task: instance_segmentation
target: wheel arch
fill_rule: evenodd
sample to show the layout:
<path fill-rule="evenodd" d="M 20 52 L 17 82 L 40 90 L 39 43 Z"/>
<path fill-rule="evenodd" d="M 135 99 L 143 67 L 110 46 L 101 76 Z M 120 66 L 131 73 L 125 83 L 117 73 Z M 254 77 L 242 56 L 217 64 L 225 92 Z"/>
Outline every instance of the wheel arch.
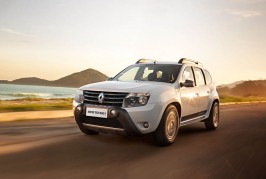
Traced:
<path fill-rule="evenodd" d="M 215 98 L 210 105 L 210 106 L 209 110 L 207 114 L 207 119 L 210 115 L 210 113 L 213 106 L 215 102 L 217 102 L 219 107 L 220 105 L 220 103 L 219 98 Z"/>
<path fill-rule="evenodd" d="M 176 108 L 178 113 L 179 121 L 178 122 L 180 127 L 180 125 L 181 119 L 180 121 L 181 117 L 181 104 L 180 103 L 176 101 L 177 102 L 172 102 L 167 105 L 164 110 L 163 113 L 164 114 L 166 110 L 170 105 L 174 105 Z"/>
<path fill-rule="evenodd" d="M 220 104 L 220 102 L 218 98 L 217 98 L 213 100 L 212 105 L 216 102 L 218 102 L 219 106 Z"/>
<path fill-rule="evenodd" d="M 216 98 L 213 102 L 212 107 L 216 101 L 218 104 L 218 114 L 220 117 L 220 103 L 219 99 Z"/>
<path fill-rule="evenodd" d="M 174 105 L 176 108 L 178 112 L 179 118 L 181 117 L 181 106 L 179 102 L 173 102 L 171 103 L 166 107 L 168 107 L 170 105 Z M 165 108 L 165 110 L 166 110 L 166 109 Z"/>

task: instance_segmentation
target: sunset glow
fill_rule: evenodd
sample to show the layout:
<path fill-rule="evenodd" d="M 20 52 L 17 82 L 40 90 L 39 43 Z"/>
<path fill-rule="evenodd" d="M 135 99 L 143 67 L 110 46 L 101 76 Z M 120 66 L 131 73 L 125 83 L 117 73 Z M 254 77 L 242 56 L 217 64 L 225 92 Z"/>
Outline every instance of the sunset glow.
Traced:
<path fill-rule="evenodd" d="M 37 77 L 50 80 L 54 80 L 72 73 L 84 70 L 88 68 L 93 68 L 104 73 L 108 76 L 113 76 L 127 66 L 134 63 L 141 58 L 149 58 L 164 61 L 177 61 L 183 57 L 191 58 L 202 62 L 210 70 L 217 84 L 234 82 L 239 80 L 260 79 L 266 79 L 266 45 L 266 23 L 265 19 L 266 5 L 265 1 L 227 0 L 213 1 L 209 0 L 190 1 L 173 0 L 167 1 L 150 0 L 120 1 L 106 1 L 102 0 L 96 1 L 78 0 L 54 1 L 50 0 L 44 1 L 32 1 L 14 0 L 12 1 L 0 1 L 0 80 L 12 80 L 23 77 Z"/>

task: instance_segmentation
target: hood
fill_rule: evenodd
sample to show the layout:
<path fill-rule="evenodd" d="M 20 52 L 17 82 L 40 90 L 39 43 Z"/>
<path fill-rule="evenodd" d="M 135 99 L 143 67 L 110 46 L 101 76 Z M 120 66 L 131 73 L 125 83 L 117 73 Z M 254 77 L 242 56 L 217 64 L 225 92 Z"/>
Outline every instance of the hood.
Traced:
<path fill-rule="evenodd" d="M 157 82 L 148 82 L 134 81 L 130 82 L 112 81 L 105 81 L 103 82 L 95 83 L 87 85 L 81 87 L 79 88 L 83 90 L 100 91 L 119 92 L 139 93 L 146 93 L 159 86 L 163 85 L 167 85 L 167 83 Z"/>

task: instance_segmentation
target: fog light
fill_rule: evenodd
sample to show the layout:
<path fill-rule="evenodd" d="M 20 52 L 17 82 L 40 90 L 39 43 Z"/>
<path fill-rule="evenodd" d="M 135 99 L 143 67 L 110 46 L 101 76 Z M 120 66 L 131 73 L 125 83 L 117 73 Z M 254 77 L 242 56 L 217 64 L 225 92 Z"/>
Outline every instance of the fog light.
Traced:
<path fill-rule="evenodd" d="M 77 112 L 81 112 L 82 111 L 82 107 L 81 106 L 77 106 L 76 108 Z"/>
<path fill-rule="evenodd" d="M 118 112 L 114 109 L 112 109 L 111 108 L 110 113 L 112 116 L 117 116 Z"/>
<path fill-rule="evenodd" d="M 148 128 L 149 127 L 149 123 L 148 122 L 144 122 L 143 125 L 144 128 Z"/>

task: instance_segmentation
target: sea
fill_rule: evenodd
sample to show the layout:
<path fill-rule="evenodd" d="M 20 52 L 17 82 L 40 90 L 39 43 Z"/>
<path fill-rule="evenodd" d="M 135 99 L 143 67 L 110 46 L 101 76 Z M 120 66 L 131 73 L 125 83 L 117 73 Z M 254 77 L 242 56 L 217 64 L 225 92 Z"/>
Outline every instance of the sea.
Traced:
<path fill-rule="evenodd" d="M 77 88 L 57 87 L 42 86 L 24 85 L 4 84 L 0 84 L 0 100 L 10 100 L 28 98 L 41 98 L 45 99 L 60 98 L 73 98 Z"/>

